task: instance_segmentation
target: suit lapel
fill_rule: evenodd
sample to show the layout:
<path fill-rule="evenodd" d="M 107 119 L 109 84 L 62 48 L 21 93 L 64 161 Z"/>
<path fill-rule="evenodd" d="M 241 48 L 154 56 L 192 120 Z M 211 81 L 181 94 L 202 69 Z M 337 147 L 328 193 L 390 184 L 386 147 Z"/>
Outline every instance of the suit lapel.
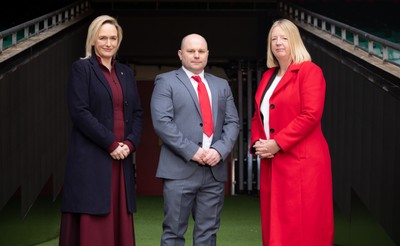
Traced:
<path fill-rule="evenodd" d="M 213 78 L 206 73 L 204 75 L 209 87 L 211 94 L 212 108 L 213 122 L 215 128 L 215 123 L 217 118 L 218 110 L 218 84 L 212 79 Z"/>
<path fill-rule="evenodd" d="M 197 110 L 201 117 L 201 115 L 200 107 L 199 103 L 196 91 L 195 91 L 193 86 L 190 80 L 187 75 L 181 67 L 179 70 L 178 68 L 176 75 L 179 81 L 185 86 L 191 97 L 195 105 Z"/>

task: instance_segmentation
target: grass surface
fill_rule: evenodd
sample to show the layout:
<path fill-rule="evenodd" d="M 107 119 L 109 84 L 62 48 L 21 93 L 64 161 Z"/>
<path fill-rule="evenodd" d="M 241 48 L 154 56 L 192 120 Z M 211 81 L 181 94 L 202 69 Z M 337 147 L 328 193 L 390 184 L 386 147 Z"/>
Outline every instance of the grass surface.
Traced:
<path fill-rule="evenodd" d="M 26 218 L 21 219 L 19 201 L 15 200 L 10 201 L 7 205 L 0 213 L 0 245 L 9 246 L 26 246 L 30 245 L 43 246 L 57 246 L 58 242 L 59 224 L 60 220 L 59 201 L 52 202 L 50 198 L 40 198 L 31 209 Z M 237 246 L 252 245 L 261 245 L 261 238 L 259 212 L 259 201 L 258 197 L 243 195 L 237 196 L 227 196 L 225 199 L 225 205 L 222 212 L 220 232 L 217 235 L 217 244 L 220 246 Z M 163 209 L 163 202 L 162 197 L 157 196 L 147 197 L 140 196 L 137 200 L 138 211 L 134 216 L 134 220 L 136 243 L 139 246 L 154 246 L 159 245 L 162 231 Z M 186 245 L 193 245 L 192 237 L 193 221 L 190 221 L 188 230 L 186 234 Z"/>
<path fill-rule="evenodd" d="M 261 238 L 259 212 L 259 201 L 258 197 L 242 195 L 238 196 L 230 196 L 225 198 L 225 205 L 222 212 L 220 232 L 217 235 L 217 245 L 225 246 L 241 246 L 246 245 L 250 242 L 254 245 L 261 245 Z M 140 197 L 138 200 L 138 212 L 134 215 L 134 219 L 136 242 L 138 246 L 150 246 L 159 245 L 162 231 L 163 209 L 162 198 L 158 197 Z M 193 221 L 190 221 L 188 230 L 186 233 L 186 245 L 193 245 L 192 239 Z"/>
<path fill-rule="evenodd" d="M 0 246 L 58 246 L 58 237 L 60 220 L 59 201 L 52 202 L 50 197 L 41 197 L 35 203 L 26 217 L 21 218 L 19 200 L 11 200 L 0 212 Z M 217 246 L 262 246 L 259 207 L 259 198 L 255 196 L 245 195 L 236 196 L 227 196 L 222 213 L 220 230 L 217 235 Z M 343 217 L 339 211 L 335 209 L 335 244 L 342 246 L 396 246 L 380 225 L 376 222 L 359 200 L 354 199 L 352 204 L 354 208 L 350 219 Z M 162 230 L 163 210 L 162 197 L 158 196 L 139 196 L 137 200 L 138 211 L 134 216 L 136 246 L 159 246 Z M 192 237 L 193 221 L 190 221 L 188 230 L 186 234 L 186 246 L 193 246 Z"/>
<path fill-rule="evenodd" d="M 0 212 L 0 245 L 5 246 L 23 246 L 34 245 L 48 241 L 53 238 L 58 237 L 60 216 L 59 209 L 59 202 L 51 202 L 51 198 L 44 199 L 38 199 L 31 209 L 27 216 L 23 219 L 20 210 L 20 200 L 11 200 Z M 58 241 L 57 244 L 52 245 L 58 245 Z"/>

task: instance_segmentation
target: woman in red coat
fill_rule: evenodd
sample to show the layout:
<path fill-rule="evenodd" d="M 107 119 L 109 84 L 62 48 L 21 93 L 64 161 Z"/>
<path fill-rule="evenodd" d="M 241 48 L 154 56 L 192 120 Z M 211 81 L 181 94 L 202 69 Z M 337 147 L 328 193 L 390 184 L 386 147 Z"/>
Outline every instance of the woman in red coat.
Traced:
<path fill-rule="evenodd" d="M 325 95 L 325 81 L 321 69 L 315 64 L 311 62 L 311 58 L 302 41 L 298 28 L 290 20 L 283 19 L 275 22 L 270 29 L 267 44 L 267 65 L 268 69 L 263 75 L 255 96 L 255 111 L 252 121 L 252 154 L 256 155 L 261 159 L 260 176 L 260 198 L 263 246 L 332 246 L 334 229 L 331 166 L 331 161 L 328 146 L 321 129 L 321 120 L 323 112 Z"/>

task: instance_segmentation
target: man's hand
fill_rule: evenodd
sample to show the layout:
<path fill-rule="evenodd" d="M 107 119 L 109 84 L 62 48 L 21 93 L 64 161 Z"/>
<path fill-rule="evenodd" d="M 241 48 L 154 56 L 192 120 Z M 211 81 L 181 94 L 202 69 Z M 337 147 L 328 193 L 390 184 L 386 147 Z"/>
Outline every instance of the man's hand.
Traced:
<path fill-rule="evenodd" d="M 197 162 L 202 165 L 203 165 L 207 164 L 202 160 L 206 157 L 207 154 L 207 151 L 205 149 L 201 148 L 198 149 L 198 150 L 192 158 L 193 161 Z"/>
<path fill-rule="evenodd" d="M 207 154 L 206 155 L 203 159 L 203 162 L 211 166 L 215 166 L 216 165 L 220 162 L 222 158 L 218 151 L 215 149 L 211 148 L 207 150 Z"/>

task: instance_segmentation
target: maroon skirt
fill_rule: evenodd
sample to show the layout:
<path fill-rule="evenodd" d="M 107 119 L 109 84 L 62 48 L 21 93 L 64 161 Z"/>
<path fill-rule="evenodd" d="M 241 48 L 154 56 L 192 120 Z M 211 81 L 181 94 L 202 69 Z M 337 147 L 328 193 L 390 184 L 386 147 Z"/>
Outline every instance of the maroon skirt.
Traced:
<path fill-rule="evenodd" d="M 103 216 L 104 215 L 99 216 L 86 214 L 66 213 L 62 213 L 61 220 L 61 224 L 59 242 L 59 246 L 90 246 L 94 245 L 99 246 L 134 246 L 135 242 L 133 220 L 132 214 L 128 213 L 126 199 L 126 195 L 123 169 L 122 162 L 113 159 L 112 166 L 112 178 L 111 203 L 110 214 Z"/>

